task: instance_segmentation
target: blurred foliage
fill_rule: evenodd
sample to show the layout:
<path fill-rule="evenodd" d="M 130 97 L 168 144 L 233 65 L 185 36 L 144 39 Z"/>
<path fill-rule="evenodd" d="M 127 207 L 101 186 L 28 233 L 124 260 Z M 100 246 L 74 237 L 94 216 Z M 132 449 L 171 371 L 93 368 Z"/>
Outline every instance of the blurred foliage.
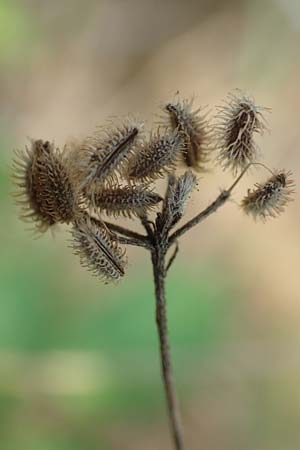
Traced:
<path fill-rule="evenodd" d="M 15 0 L 0 0 L 0 64 L 16 63 L 23 66 L 26 64 L 26 59 L 32 51 L 37 38 L 35 22 L 33 20 L 28 10 L 20 6 Z M 22 58 L 20 57 L 22 53 Z"/>

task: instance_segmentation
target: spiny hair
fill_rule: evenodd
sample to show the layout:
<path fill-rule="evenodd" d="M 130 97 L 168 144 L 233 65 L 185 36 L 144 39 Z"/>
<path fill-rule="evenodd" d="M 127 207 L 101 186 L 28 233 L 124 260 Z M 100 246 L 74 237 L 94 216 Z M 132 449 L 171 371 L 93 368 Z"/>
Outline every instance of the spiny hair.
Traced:
<path fill-rule="evenodd" d="M 18 190 L 15 194 L 17 204 L 21 204 L 21 218 L 26 221 L 30 221 L 34 223 L 36 232 L 45 232 L 48 228 L 57 223 L 68 223 L 75 219 L 80 202 L 79 194 L 72 181 L 72 176 L 65 163 L 63 156 L 52 142 L 40 140 L 32 140 L 31 147 L 26 147 L 25 151 L 17 151 L 15 160 L 13 162 L 13 178 L 15 179 Z"/>
<path fill-rule="evenodd" d="M 92 136 L 85 139 L 80 147 L 70 152 L 70 163 L 74 166 L 78 176 L 78 180 L 82 189 L 93 189 L 95 183 L 99 183 L 111 186 L 118 181 L 118 178 L 123 176 L 128 164 L 128 161 L 135 152 L 137 143 L 140 142 L 143 123 L 135 120 L 131 118 L 127 118 L 126 120 L 117 124 L 110 123 L 110 127 L 100 127 Z"/>
<path fill-rule="evenodd" d="M 173 130 L 177 129 L 183 134 L 184 140 L 184 144 L 182 153 L 184 164 L 189 167 L 197 171 L 204 171 L 209 160 L 212 148 L 211 147 L 211 131 L 207 119 L 206 120 L 207 114 L 202 113 L 202 108 L 199 108 L 193 111 L 193 100 L 176 98 L 176 100 L 168 103 L 163 107 L 163 111 L 167 113 L 168 117 L 167 125 L 171 127 Z"/>
<path fill-rule="evenodd" d="M 131 186 L 127 185 L 123 187 L 119 186 L 110 188 L 104 188 L 100 186 L 94 190 L 90 199 L 92 207 L 100 212 L 104 211 L 109 216 L 111 215 L 115 217 L 122 215 L 130 218 L 134 216 L 142 216 L 153 209 L 163 198 L 145 185 L 135 185 Z"/>
<path fill-rule="evenodd" d="M 195 175 L 190 171 L 187 171 L 181 176 L 177 178 L 174 174 L 170 174 L 168 182 L 168 186 L 165 199 L 163 205 L 162 216 L 166 222 L 169 222 L 170 226 L 173 226 L 180 220 L 184 213 L 186 206 L 188 200 L 193 190 L 197 185 L 197 179 Z"/>
<path fill-rule="evenodd" d="M 236 90 L 236 94 L 233 93 L 229 94 L 223 106 L 218 107 L 217 122 L 214 128 L 216 139 L 216 148 L 218 152 L 217 161 L 221 164 L 224 169 L 230 168 L 234 174 L 243 169 L 250 163 L 255 161 L 258 155 L 258 147 L 254 140 L 254 134 L 258 133 L 262 134 L 266 127 L 264 118 L 262 112 L 265 108 L 257 106 L 252 99 L 248 97 L 238 90 Z"/>
<path fill-rule="evenodd" d="M 79 255 L 80 259 L 81 265 L 90 271 L 96 276 L 107 282 L 117 280 L 124 276 L 126 263 L 125 250 L 119 246 L 117 239 L 109 232 L 104 223 L 85 214 L 83 214 L 81 218 L 75 221 L 72 232 L 73 238 L 71 245 L 75 254 Z"/>
<path fill-rule="evenodd" d="M 146 142 L 141 145 L 138 152 L 129 164 L 128 177 L 131 181 L 150 182 L 158 178 L 162 177 L 167 173 L 174 171 L 175 167 L 183 148 L 183 135 L 177 130 L 161 134 L 159 129 L 156 134 L 151 136 L 149 142 Z"/>
<path fill-rule="evenodd" d="M 277 172 L 267 180 L 264 184 L 256 183 L 254 190 L 248 190 L 248 192 L 241 202 L 241 206 L 245 213 L 251 215 L 256 219 L 258 218 L 264 221 L 269 217 L 273 217 L 274 218 L 283 212 L 285 207 L 292 199 L 292 195 L 294 192 L 294 183 L 291 172 L 286 172 L 282 170 Z"/>

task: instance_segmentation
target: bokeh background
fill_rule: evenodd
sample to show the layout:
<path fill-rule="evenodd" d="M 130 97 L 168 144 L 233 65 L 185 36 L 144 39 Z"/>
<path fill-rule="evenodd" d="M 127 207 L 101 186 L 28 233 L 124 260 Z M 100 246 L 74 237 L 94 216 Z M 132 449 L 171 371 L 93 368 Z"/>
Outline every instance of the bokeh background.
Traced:
<path fill-rule="evenodd" d="M 136 450 L 171 449 L 161 381 L 154 316 L 153 290 L 149 257 L 143 250 L 128 249 L 130 263 L 126 278 L 117 286 L 105 286 L 84 271 L 68 247 L 68 231 L 62 228 L 52 239 L 50 233 L 35 241 L 20 221 L 11 197 L 10 164 L 14 148 L 24 148 L 28 137 L 54 139 L 58 146 L 88 134 L 108 117 L 136 113 L 147 120 L 149 126 L 156 120 L 160 105 L 179 91 L 182 96 L 195 96 L 195 105 L 210 105 L 212 112 L 231 89 L 240 88 L 253 95 L 257 103 L 272 109 L 268 119 L 271 132 L 260 140 L 264 160 L 269 166 L 291 169 L 299 185 L 300 51 L 300 4 L 298 0 L 165 0 L 77 0 L 0 0 L 0 196 L 1 214 L 0 243 L 0 447 L 6 450 Z M 239 211 L 237 203 L 251 184 L 266 177 L 260 169 L 246 177 L 235 192 L 234 200 L 181 240 L 179 256 L 170 273 L 167 284 L 171 335 L 176 376 L 183 411 L 187 448 L 213 450 L 298 450 L 300 445 L 300 211 L 298 194 L 283 216 L 266 224 L 255 223 Z M 208 204 L 233 179 L 218 169 L 201 177 L 199 187 L 189 206 L 187 217 Z"/>

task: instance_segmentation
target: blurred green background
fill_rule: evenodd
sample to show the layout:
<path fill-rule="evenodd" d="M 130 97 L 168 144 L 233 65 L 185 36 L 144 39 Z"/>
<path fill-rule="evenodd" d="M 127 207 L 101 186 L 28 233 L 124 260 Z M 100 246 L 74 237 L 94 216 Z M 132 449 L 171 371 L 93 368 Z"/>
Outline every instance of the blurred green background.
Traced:
<path fill-rule="evenodd" d="M 272 133 L 261 140 L 264 160 L 271 166 L 291 168 L 297 183 L 299 178 L 300 57 L 300 5 L 298 0 L 224 1 L 219 0 L 157 1 L 138 0 L 74 1 L 0 0 L 0 203 L 1 207 L 0 312 L 0 448 L 7 450 L 134 450 L 171 449 L 164 399 L 160 378 L 151 268 L 148 255 L 142 250 L 128 249 L 130 263 L 126 278 L 117 286 L 105 286 L 84 271 L 68 247 L 68 231 L 62 228 L 35 241 L 20 221 L 11 197 L 10 165 L 14 148 L 24 148 L 28 137 L 54 140 L 60 146 L 88 134 L 109 116 L 136 112 L 150 123 L 156 120 L 160 105 L 178 90 L 184 96 L 195 96 L 195 104 L 215 106 L 235 87 L 244 89 L 254 96 L 258 104 L 273 108 L 268 120 Z M 300 445 L 300 301 L 299 286 L 300 247 L 299 226 L 300 222 L 299 195 L 282 217 L 265 225 L 255 223 L 243 216 L 235 203 L 252 183 L 266 174 L 255 171 L 242 182 L 232 203 L 182 239 L 179 255 L 169 275 L 167 286 L 171 337 L 176 377 L 183 411 L 187 448 L 213 450 L 298 450 Z M 231 177 L 217 169 L 202 177 L 187 213 L 188 217 L 215 198 L 221 188 L 231 183 Z"/>

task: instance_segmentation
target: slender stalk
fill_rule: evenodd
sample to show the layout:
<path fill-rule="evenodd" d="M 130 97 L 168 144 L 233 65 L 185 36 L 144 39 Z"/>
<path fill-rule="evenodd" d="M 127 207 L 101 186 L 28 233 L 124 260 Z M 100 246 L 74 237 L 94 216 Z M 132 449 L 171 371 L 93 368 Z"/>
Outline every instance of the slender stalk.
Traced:
<path fill-rule="evenodd" d="M 207 218 L 211 214 L 217 211 L 218 208 L 224 205 L 224 204 L 229 198 L 233 190 L 244 176 L 247 172 L 251 166 L 260 166 L 274 175 L 274 172 L 268 168 L 265 164 L 257 162 L 249 163 L 228 189 L 221 192 L 214 202 L 211 203 L 208 207 L 193 218 L 173 233 L 170 237 L 168 243 L 168 248 L 177 239 L 182 235 L 189 230 L 194 226 L 198 224 Z"/>
<path fill-rule="evenodd" d="M 222 191 L 215 201 L 211 203 L 208 207 L 193 218 L 173 233 L 170 237 L 168 242 L 168 246 L 169 246 L 182 235 L 189 230 L 194 226 L 198 224 L 207 218 L 211 214 L 217 211 L 217 209 L 221 207 L 227 201 L 230 196 L 230 192 L 225 190 L 226 191 Z"/>
<path fill-rule="evenodd" d="M 179 245 L 177 241 L 175 241 L 175 248 L 167 264 L 165 270 L 166 275 L 175 260 L 177 255 L 179 251 Z"/>
<path fill-rule="evenodd" d="M 111 232 L 112 235 L 116 236 L 117 239 L 120 244 L 136 246 L 141 247 L 148 249 L 152 249 L 151 244 L 146 241 L 144 241 L 137 239 L 125 237 L 114 232 Z"/>
<path fill-rule="evenodd" d="M 184 450 L 183 437 L 183 433 L 178 401 L 175 386 L 172 369 L 170 350 L 170 346 L 168 333 L 165 287 L 165 252 L 161 246 L 157 245 L 156 249 L 152 251 L 152 259 L 156 300 L 156 322 L 158 331 L 160 348 L 161 366 L 163 380 L 166 397 L 171 430 L 174 444 L 174 449 L 179 450 Z"/>
<path fill-rule="evenodd" d="M 109 222 L 102 222 L 95 218 L 92 219 L 100 224 L 104 224 L 109 232 L 118 239 L 119 243 L 127 245 L 131 245 L 145 248 L 149 250 L 153 248 L 147 236 L 142 235 L 129 229 L 123 227 Z"/>
<path fill-rule="evenodd" d="M 106 221 L 105 224 L 109 229 L 123 235 L 128 237 L 146 242 L 148 241 L 148 240 L 147 236 L 141 234 L 131 230 L 119 225 L 112 223 Z"/>

